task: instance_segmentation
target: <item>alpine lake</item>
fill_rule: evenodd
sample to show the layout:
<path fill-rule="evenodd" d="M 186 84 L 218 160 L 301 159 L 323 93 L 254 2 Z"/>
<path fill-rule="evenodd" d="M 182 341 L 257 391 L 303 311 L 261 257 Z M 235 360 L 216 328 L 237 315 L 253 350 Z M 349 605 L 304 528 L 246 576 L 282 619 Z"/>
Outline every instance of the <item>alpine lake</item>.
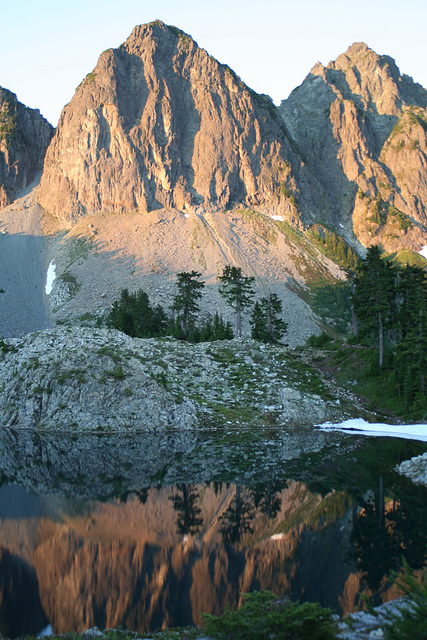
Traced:
<path fill-rule="evenodd" d="M 50 625 L 55 633 L 122 627 L 140 632 L 201 623 L 203 613 L 221 614 L 227 604 L 238 607 L 242 593 L 266 589 L 302 602 L 315 601 L 342 614 L 362 608 L 365 595 L 374 606 L 399 595 L 388 574 L 401 567 L 403 556 L 414 570 L 424 567 L 427 544 L 427 490 L 395 472 L 398 463 L 426 451 L 426 443 L 394 438 L 373 438 L 307 428 L 205 428 L 182 435 L 171 430 L 158 432 L 65 434 L 32 430 L 3 430 L 0 435 L 0 632 L 7 637 L 35 635 Z"/>

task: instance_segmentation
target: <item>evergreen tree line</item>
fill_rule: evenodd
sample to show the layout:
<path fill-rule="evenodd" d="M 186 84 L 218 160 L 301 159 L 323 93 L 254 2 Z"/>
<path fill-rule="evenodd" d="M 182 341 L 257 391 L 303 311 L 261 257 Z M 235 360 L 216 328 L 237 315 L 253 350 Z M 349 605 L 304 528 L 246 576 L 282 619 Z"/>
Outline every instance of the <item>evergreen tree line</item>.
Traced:
<path fill-rule="evenodd" d="M 147 293 L 142 290 L 130 294 L 127 289 L 122 290 L 120 299 L 114 302 L 108 318 L 109 325 L 133 337 L 146 338 L 160 336 L 170 336 L 180 339 L 195 342 L 229 339 L 235 337 L 231 323 L 224 320 L 218 312 L 212 317 L 201 319 L 201 309 L 205 283 L 201 278 L 202 274 L 194 271 L 177 273 L 176 292 L 168 314 L 162 306 L 151 307 Z M 219 277 L 220 286 L 219 291 L 227 303 L 234 310 L 236 335 L 241 337 L 242 315 L 252 308 L 250 320 L 252 338 L 262 341 L 274 343 L 280 341 L 287 329 L 287 323 L 283 321 L 281 300 L 274 294 L 270 294 L 254 302 L 253 278 L 243 275 L 241 268 L 227 265 Z"/>
<path fill-rule="evenodd" d="M 329 257 L 338 262 L 343 268 L 354 270 L 358 268 L 360 259 L 355 251 L 339 236 L 335 232 L 327 230 L 320 232 L 316 226 L 314 226 L 310 229 L 313 242 Z"/>
<path fill-rule="evenodd" d="M 413 410 L 426 405 L 427 341 L 427 271 L 420 267 L 408 265 L 402 267 L 382 258 L 380 247 L 374 246 L 368 249 L 366 259 L 362 261 L 359 268 L 349 274 L 349 281 L 352 291 L 353 317 L 353 333 L 378 348 L 378 368 L 390 367 L 394 373 L 397 393 L 404 397 L 407 408 Z"/>

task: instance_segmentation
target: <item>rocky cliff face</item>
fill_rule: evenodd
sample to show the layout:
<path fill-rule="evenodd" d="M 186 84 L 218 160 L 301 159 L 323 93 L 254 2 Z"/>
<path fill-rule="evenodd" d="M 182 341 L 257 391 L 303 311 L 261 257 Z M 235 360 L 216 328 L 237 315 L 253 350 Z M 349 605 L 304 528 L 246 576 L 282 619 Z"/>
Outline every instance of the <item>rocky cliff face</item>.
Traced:
<path fill-rule="evenodd" d="M 17 192 L 24 188 L 32 182 L 36 174 L 41 171 L 45 154 L 54 132 L 53 128 L 40 114 L 38 110 L 28 108 L 18 101 L 16 95 L 7 90 L 0 87 L 0 208 L 7 206 L 15 199 Z"/>
<path fill-rule="evenodd" d="M 427 108 L 427 91 L 400 72 L 392 58 L 378 55 L 362 43 L 356 43 L 326 67 L 317 63 L 307 78 L 280 107 L 280 114 L 269 98 L 252 92 L 227 66 L 220 64 L 183 32 L 158 21 L 136 27 L 121 48 L 104 51 L 94 70 L 85 77 L 69 105 L 64 108 L 55 137 L 47 153 L 38 196 L 41 205 L 64 225 L 92 213 L 146 212 L 162 208 L 198 212 L 224 211 L 237 204 L 284 217 L 295 225 L 327 221 L 356 246 L 380 243 L 390 252 L 405 247 L 418 251 L 427 241 Z"/>
<path fill-rule="evenodd" d="M 64 108 L 55 137 L 48 151 L 38 195 L 41 205 L 65 222 L 95 212 L 144 212 L 162 208 L 224 210 L 236 203 L 262 208 L 268 205 L 292 216 L 296 215 L 295 194 L 300 194 L 309 210 L 312 205 L 310 199 L 315 191 L 301 188 L 310 179 L 297 154 L 276 109 L 268 97 L 255 94 L 226 66 L 220 64 L 183 32 L 158 21 L 137 27 L 121 47 L 104 51 L 94 70 L 86 76 L 69 105 Z"/>
<path fill-rule="evenodd" d="M 392 57 L 378 55 L 362 43 L 355 43 L 335 61 L 325 67 L 319 63 L 315 65 L 305 80 L 280 107 L 281 115 L 310 167 L 316 174 L 335 206 L 330 212 L 328 221 L 352 242 L 358 240 L 365 246 L 381 243 L 387 251 L 395 251 L 406 246 L 417 251 L 427 242 L 427 137 L 427 91 L 409 77 L 401 74 Z"/>

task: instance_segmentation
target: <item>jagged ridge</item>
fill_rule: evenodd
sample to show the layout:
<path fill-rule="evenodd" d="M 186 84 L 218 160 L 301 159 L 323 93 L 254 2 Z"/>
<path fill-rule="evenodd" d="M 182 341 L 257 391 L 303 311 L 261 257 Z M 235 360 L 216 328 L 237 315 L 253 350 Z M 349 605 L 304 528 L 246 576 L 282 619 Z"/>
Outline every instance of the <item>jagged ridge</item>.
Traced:
<path fill-rule="evenodd" d="M 335 204 L 326 220 L 353 242 L 357 239 L 365 246 L 381 243 L 388 251 L 395 251 L 405 246 L 418 251 L 427 241 L 427 214 L 425 204 L 427 200 L 427 91 L 408 76 L 402 75 L 392 58 L 378 55 L 363 43 L 354 43 L 347 51 L 325 67 L 319 63 L 315 65 L 303 83 L 281 104 L 280 113 L 311 167 Z"/>
<path fill-rule="evenodd" d="M 48 151 L 38 196 L 42 206 L 65 221 L 94 212 L 149 211 L 160 208 L 223 210 L 237 203 L 260 208 L 268 206 L 296 216 L 295 200 L 289 197 L 308 179 L 275 107 L 267 96 L 260 96 L 251 90 L 226 66 L 220 64 L 183 32 L 157 21 L 136 28 L 121 47 L 103 52 L 95 68 L 79 86 L 70 104 L 64 108 L 55 137 Z M 311 196 L 307 190 L 305 199 L 308 207 Z"/>

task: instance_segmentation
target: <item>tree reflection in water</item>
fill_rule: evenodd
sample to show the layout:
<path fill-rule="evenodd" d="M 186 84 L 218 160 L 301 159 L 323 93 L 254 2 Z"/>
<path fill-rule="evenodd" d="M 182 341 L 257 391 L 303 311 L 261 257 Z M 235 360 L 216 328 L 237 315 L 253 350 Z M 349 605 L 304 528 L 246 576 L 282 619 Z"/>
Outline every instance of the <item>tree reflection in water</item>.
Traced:
<path fill-rule="evenodd" d="M 355 547 L 359 568 L 368 586 L 373 592 L 377 592 L 392 571 L 399 571 L 402 567 L 402 557 L 413 570 L 423 568 L 426 560 L 427 538 L 427 506 L 414 496 L 418 492 L 404 480 L 399 482 L 399 487 L 391 486 L 388 494 L 385 493 L 383 476 L 379 476 L 377 492 L 371 491 L 358 501 L 360 512 L 354 523 L 352 537 Z"/>
<path fill-rule="evenodd" d="M 189 534 L 193 535 L 199 531 L 204 519 L 200 518 L 201 510 L 197 503 L 200 498 L 195 485 L 184 484 L 176 485 L 174 495 L 169 498 L 172 501 L 174 509 L 177 513 L 176 529 L 179 534 Z"/>
<path fill-rule="evenodd" d="M 361 575 L 372 589 L 378 588 L 379 598 L 387 596 L 389 570 L 399 568 L 402 554 L 414 568 L 423 565 L 426 546 L 427 491 L 397 477 L 391 470 L 402 459 L 421 453 L 411 445 L 391 442 L 350 449 L 331 438 L 328 450 L 311 451 L 305 439 L 318 437 L 307 430 L 278 433 L 269 431 L 266 449 L 259 433 L 250 433 L 246 450 L 241 439 L 231 440 L 214 430 L 211 441 L 203 434 L 205 459 L 182 458 L 181 441 L 173 434 L 117 435 L 113 437 L 79 436 L 69 441 L 53 434 L 27 433 L 4 433 L 0 439 L 0 467 L 5 484 L 0 489 L 0 545 L 16 559 L 27 563 L 40 595 L 38 604 L 57 633 L 96 626 L 124 626 L 142 632 L 189 622 L 200 623 L 202 612 L 220 614 L 227 604 L 237 606 L 241 592 L 262 588 L 303 601 L 316 601 L 343 613 L 360 606 L 360 593 L 365 587 Z M 7 582 L 8 564 L 3 556 L 0 572 L 4 587 L 0 623 L 8 620 L 5 603 L 18 597 L 9 591 L 17 580 Z M 28 498 L 17 497 L 6 485 L 18 481 Z M 248 471 L 247 460 L 256 450 L 259 466 Z M 287 461 L 282 453 L 296 450 L 300 452 Z M 347 563 L 352 539 L 356 552 Z M 39 631 L 29 624 L 23 635 Z"/>
<path fill-rule="evenodd" d="M 235 495 L 230 505 L 221 516 L 221 534 L 225 544 L 231 544 L 239 542 L 244 533 L 252 533 L 253 530 L 251 522 L 254 516 L 254 506 L 251 500 L 250 492 L 246 489 L 242 488 L 240 484 L 236 484 Z"/>

